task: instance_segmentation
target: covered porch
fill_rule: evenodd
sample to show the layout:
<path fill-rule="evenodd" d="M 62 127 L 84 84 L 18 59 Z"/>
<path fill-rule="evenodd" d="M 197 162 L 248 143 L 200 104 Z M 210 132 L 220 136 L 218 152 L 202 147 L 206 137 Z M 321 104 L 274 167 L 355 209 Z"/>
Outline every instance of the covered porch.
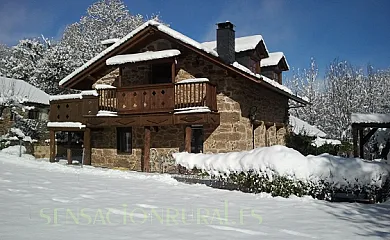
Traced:
<path fill-rule="evenodd" d="M 377 131 L 380 128 L 390 128 L 390 114 L 368 114 L 352 113 L 351 116 L 352 131 L 353 141 L 353 149 L 354 157 L 365 158 L 364 150 L 364 146 Z"/>

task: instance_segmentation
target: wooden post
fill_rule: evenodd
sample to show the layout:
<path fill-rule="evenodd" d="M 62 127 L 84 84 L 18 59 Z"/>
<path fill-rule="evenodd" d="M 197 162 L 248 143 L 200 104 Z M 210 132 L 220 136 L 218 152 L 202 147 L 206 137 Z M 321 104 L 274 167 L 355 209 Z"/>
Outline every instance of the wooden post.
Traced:
<path fill-rule="evenodd" d="M 364 159 L 364 137 L 363 132 L 364 128 L 360 128 L 362 129 L 359 129 L 359 154 L 360 158 Z"/>
<path fill-rule="evenodd" d="M 171 67 L 172 81 L 172 83 L 175 83 L 176 69 L 176 62 L 175 64 L 176 60 L 175 58 L 174 60 Z"/>
<path fill-rule="evenodd" d="M 357 128 L 353 126 L 352 128 L 353 142 L 353 153 L 354 157 L 359 157 L 358 148 L 358 130 Z"/>
<path fill-rule="evenodd" d="M 151 131 L 150 126 L 145 126 L 144 129 L 144 153 L 142 170 L 145 172 L 150 172 L 150 153 Z"/>
<path fill-rule="evenodd" d="M 50 130 L 50 162 L 54 162 L 55 161 L 56 151 L 55 133 L 55 131 L 54 130 Z"/>
<path fill-rule="evenodd" d="M 72 164 L 72 160 L 71 145 L 71 132 L 69 132 L 67 133 L 68 137 L 68 141 L 67 152 L 67 156 L 68 164 Z"/>
<path fill-rule="evenodd" d="M 186 126 L 185 129 L 185 151 L 188 151 L 186 152 L 191 153 L 191 150 L 192 130 L 191 126 Z"/>
<path fill-rule="evenodd" d="M 91 165 L 91 130 L 90 128 L 86 128 L 84 134 L 84 160 L 83 164 L 86 165 Z"/>

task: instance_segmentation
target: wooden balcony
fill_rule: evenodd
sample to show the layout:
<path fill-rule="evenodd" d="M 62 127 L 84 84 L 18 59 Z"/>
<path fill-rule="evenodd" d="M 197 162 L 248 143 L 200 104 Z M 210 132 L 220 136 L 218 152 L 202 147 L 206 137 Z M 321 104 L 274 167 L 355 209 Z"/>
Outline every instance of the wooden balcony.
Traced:
<path fill-rule="evenodd" d="M 130 118 L 139 125 L 142 125 L 149 121 L 136 120 L 137 118 L 148 119 L 162 119 L 169 116 L 171 120 L 164 121 L 165 124 L 169 124 L 184 123 L 195 118 L 188 118 L 188 115 L 198 115 L 202 118 L 198 121 L 208 121 L 211 113 L 213 122 L 219 123 L 219 113 L 217 115 L 216 86 L 208 82 L 183 82 L 185 83 L 154 84 L 122 88 L 98 89 L 98 96 L 90 95 L 83 95 L 79 98 L 52 100 L 50 110 L 50 122 L 79 122 L 87 124 L 94 122 L 105 122 L 97 125 L 115 125 L 118 121 L 131 123 Z M 201 113 L 193 112 L 183 112 L 183 110 L 198 108 L 210 110 Z M 154 121 L 159 126 L 159 120 Z M 179 116 L 175 117 L 176 113 Z"/>

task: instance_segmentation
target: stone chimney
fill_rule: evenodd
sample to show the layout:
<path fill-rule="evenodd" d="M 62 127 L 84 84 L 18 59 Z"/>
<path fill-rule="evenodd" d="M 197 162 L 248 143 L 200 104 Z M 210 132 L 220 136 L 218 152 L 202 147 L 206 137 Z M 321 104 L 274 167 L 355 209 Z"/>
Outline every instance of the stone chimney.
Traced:
<path fill-rule="evenodd" d="M 226 22 L 218 23 L 216 42 L 217 40 L 217 51 L 219 55 L 226 63 L 230 64 L 234 62 L 235 60 L 235 35 L 234 26 L 231 22 L 227 21 Z"/>

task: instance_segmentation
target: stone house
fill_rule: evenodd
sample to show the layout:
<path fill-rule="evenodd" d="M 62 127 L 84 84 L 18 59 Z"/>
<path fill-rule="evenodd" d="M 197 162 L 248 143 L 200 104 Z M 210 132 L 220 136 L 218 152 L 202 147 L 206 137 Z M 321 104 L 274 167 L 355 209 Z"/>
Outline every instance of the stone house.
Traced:
<path fill-rule="evenodd" d="M 109 167 L 123 167 L 138 171 L 175 172 L 176 170 L 171 154 L 180 151 L 211 153 L 248 150 L 256 147 L 283 144 L 288 122 L 288 100 L 296 101 L 301 104 L 307 104 L 305 100 L 295 95 L 282 84 L 280 71 L 289 70 L 284 55 L 277 60 L 273 58 L 275 73 L 278 79 L 271 79 L 261 74 L 261 62 L 272 56 L 268 51 L 261 35 L 239 38 L 235 38 L 234 26 L 229 22 L 219 23 L 216 32 L 217 40 L 213 42 L 200 43 L 164 25 L 154 21 L 148 21 L 120 40 L 104 41 L 108 45 L 106 49 L 62 80 L 59 86 L 80 90 L 79 94 L 64 95 L 51 97 L 50 121 L 48 125 L 52 144 L 56 136 L 56 132 L 67 132 L 70 137 L 76 132 L 83 135 L 84 164 Z M 51 161 L 56 161 L 55 145 L 51 145 Z M 69 147 L 67 157 L 70 164 L 72 160 L 72 149 Z"/>
<path fill-rule="evenodd" d="M 18 137 L 20 137 L 25 141 L 30 142 L 34 139 L 37 140 L 41 135 L 37 130 L 38 122 L 44 122 L 48 121 L 49 111 L 49 95 L 43 91 L 22 80 L 3 77 L 0 77 L 0 139 L 3 143 L 7 142 L 18 141 Z M 42 126 L 44 130 L 46 126 Z"/>

